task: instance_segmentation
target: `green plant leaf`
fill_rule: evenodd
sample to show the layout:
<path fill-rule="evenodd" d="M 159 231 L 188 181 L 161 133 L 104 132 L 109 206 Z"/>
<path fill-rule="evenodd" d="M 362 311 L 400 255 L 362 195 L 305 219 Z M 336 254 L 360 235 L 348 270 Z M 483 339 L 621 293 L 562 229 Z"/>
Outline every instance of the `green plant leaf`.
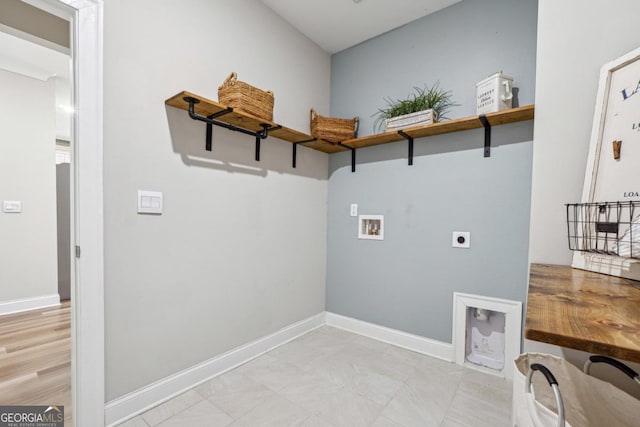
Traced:
<path fill-rule="evenodd" d="M 414 91 L 407 96 L 407 98 L 394 100 L 388 97 L 384 99 L 387 107 L 378 109 L 378 111 L 371 116 L 376 118 L 374 122 L 374 131 L 379 131 L 383 129 L 386 120 L 391 118 L 426 110 L 433 109 L 435 113 L 436 121 L 448 119 L 447 115 L 451 108 L 459 105 L 452 100 L 452 91 L 441 89 L 439 81 L 430 87 L 426 85 L 423 87 L 413 87 Z"/>

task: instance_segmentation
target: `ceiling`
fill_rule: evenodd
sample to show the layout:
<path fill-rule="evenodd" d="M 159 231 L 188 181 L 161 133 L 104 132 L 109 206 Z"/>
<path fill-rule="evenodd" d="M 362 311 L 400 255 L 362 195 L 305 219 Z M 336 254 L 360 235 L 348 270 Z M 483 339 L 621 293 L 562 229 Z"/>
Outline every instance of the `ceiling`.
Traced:
<path fill-rule="evenodd" d="M 332 54 L 350 47 L 456 3 L 462 0 L 302 0 L 260 0 L 326 51 Z"/>

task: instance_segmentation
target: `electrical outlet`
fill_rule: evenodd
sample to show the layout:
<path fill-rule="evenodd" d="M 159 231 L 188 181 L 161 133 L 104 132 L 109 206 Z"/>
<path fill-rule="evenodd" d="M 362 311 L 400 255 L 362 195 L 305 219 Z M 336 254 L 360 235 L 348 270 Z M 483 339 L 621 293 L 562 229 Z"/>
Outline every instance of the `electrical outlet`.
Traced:
<path fill-rule="evenodd" d="M 452 247 L 457 248 L 470 248 L 470 232 L 462 232 L 454 231 L 452 234 Z"/>
<path fill-rule="evenodd" d="M 350 209 L 350 215 L 351 217 L 355 217 L 358 216 L 358 204 L 351 204 Z"/>

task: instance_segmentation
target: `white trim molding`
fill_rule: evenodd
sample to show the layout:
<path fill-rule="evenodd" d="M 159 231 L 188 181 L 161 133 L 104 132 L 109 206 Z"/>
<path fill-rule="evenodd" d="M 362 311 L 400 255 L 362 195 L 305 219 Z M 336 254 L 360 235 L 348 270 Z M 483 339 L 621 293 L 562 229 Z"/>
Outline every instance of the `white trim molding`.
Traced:
<path fill-rule="evenodd" d="M 241 346 L 201 363 L 155 382 L 151 384 L 107 403 L 105 410 L 106 425 L 113 426 L 125 421 L 208 380 L 241 365 L 325 324 L 325 313 L 323 312 L 283 328 L 274 333 Z"/>
<path fill-rule="evenodd" d="M 47 295 L 9 301 L 5 302 L 0 302 L 0 315 L 12 314 L 26 311 L 61 305 L 60 304 L 60 299 L 58 294 L 54 294 L 50 295 Z"/>
<path fill-rule="evenodd" d="M 453 335 L 452 339 L 455 358 L 457 364 L 499 376 L 509 378 L 513 378 L 513 361 L 520 354 L 521 342 L 522 302 L 475 295 L 453 292 Z M 466 336 L 467 308 L 479 308 L 505 314 L 505 359 L 504 368 L 498 371 L 466 362 Z"/>
<path fill-rule="evenodd" d="M 453 347 L 451 344 L 439 341 L 378 325 L 333 313 L 327 311 L 326 318 L 326 325 L 338 328 L 359 334 L 374 339 L 426 355 L 448 361 L 453 361 Z"/>
<path fill-rule="evenodd" d="M 72 29 L 73 91 L 75 113 L 71 139 L 73 189 L 72 194 L 72 240 L 74 267 L 71 283 L 72 307 L 72 351 L 71 355 L 72 377 L 72 405 L 74 425 L 82 426 L 103 427 L 105 419 L 104 271 L 103 187 L 103 0 L 30 0 L 33 2 L 59 9 L 61 16 L 68 14 Z M 76 248 L 81 250 L 81 256 L 76 257 Z"/>
<path fill-rule="evenodd" d="M 239 366 L 324 325 L 338 328 L 419 353 L 454 363 L 453 345 L 390 328 L 329 312 L 323 312 L 285 327 L 274 333 L 258 339 L 167 377 L 106 403 L 105 411 L 106 426 L 110 427 L 126 421 L 198 385 Z"/>

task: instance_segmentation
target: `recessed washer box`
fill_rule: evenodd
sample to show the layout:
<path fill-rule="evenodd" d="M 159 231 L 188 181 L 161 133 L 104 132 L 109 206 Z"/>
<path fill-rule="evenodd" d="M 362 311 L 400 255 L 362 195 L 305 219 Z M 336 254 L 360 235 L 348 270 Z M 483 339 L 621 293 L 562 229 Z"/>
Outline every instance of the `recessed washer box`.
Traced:
<path fill-rule="evenodd" d="M 359 239 L 384 240 L 384 215 L 359 215 L 358 236 Z"/>

